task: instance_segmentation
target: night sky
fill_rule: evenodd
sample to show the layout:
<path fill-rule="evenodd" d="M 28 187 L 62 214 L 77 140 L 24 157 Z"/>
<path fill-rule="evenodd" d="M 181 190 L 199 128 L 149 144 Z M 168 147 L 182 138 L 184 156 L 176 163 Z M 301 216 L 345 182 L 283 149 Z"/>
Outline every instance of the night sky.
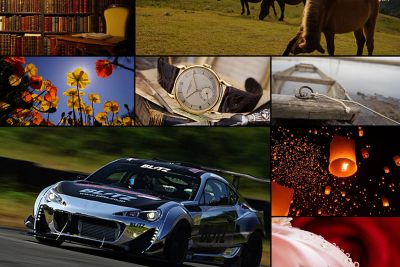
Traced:
<path fill-rule="evenodd" d="M 59 105 L 56 113 L 50 115 L 50 120 L 56 123 L 61 117 L 62 112 L 66 113 L 71 110 L 67 105 L 67 101 L 69 97 L 62 94 L 67 89 L 74 88 L 67 84 L 67 72 L 73 72 L 76 68 L 81 68 L 88 74 L 90 82 L 83 91 L 85 95 L 81 97 L 86 106 L 91 104 L 88 99 L 88 95 L 94 93 L 100 96 L 101 103 L 94 104 L 94 115 L 103 111 L 103 106 L 106 101 L 116 101 L 120 108 L 119 116 L 128 113 L 123 104 L 128 104 L 129 108 L 133 111 L 134 99 L 134 72 L 120 68 L 116 69 L 114 66 L 114 71 L 112 75 L 106 78 L 102 78 L 96 75 L 95 64 L 98 59 L 107 59 L 107 57 L 25 57 L 26 65 L 32 63 L 38 68 L 38 76 L 42 76 L 43 78 L 51 81 L 53 85 L 58 88 Z M 132 56 L 130 65 L 121 59 L 118 61 L 127 67 L 134 68 L 134 59 Z M 35 91 L 36 95 L 41 92 Z M 43 118 L 47 118 L 46 114 Z"/>
<path fill-rule="evenodd" d="M 301 127 L 272 127 L 272 146 L 271 150 L 272 168 L 272 178 L 277 183 L 295 189 L 293 200 L 290 209 L 289 216 L 318 216 L 318 209 L 321 209 L 321 214 L 340 216 L 400 216 L 400 210 L 400 166 L 396 166 L 393 157 L 400 154 L 400 127 L 379 126 L 362 127 L 364 135 L 360 137 L 358 127 L 314 126 Z M 335 134 L 354 139 L 358 170 L 354 175 L 344 178 L 338 178 L 329 173 L 329 149 L 331 140 Z M 368 146 L 369 158 L 364 159 L 361 154 L 361 149 Z M 388 198 L 389 207 L 384 207 L 382 203 L 382 197 Z M 331 186 L 331 191 L 329 195 L 324 194 L 326 186 Z M 385 173 L 383 167 L 389 166 L 390 173 Z M 345 196 L 342 196 L 342 191 L 345 191 Z"/>

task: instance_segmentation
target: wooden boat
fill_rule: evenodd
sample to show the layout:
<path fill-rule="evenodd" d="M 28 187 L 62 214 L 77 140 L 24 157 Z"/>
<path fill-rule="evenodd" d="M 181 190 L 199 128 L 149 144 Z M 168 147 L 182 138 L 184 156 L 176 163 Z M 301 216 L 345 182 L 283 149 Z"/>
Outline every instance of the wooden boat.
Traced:
<path fill-rule="evenodd" d="M 337 81 L 326 75 L 313 65 L 301 63 L 294 66 L 283 71 L 274 73 L 271 80 L 272 84 L 271 113 L 273 119 L 313 120 L 335 120 L 344 123 L 356 124 L 361 112 L 360 108 L 357 104 L 344 102 L 345 106 L 341 104 L 337 101 L 320 96 L 314 98 L 306 97 L 300 98 L 295 96 L 295 94 L 289 95 L 285 95 L 281 94 L 283 86 L 285 82 L 297 82 L 299 88 L 304 85 L 317 84 L 326 86 L 326 92 L 317 92 L 320 94 L 326 95 L 331 98 L 338 100 L 351 100 L 346 89 Z M 295 71 L 299 73 L 313 73 L 318 74 L 321 78 L 315 78 L 296 76 L 292 75 Z M 311 92 L 307 91 L 309 97 Z M 347 113 L 345 105 L 348 108 Z M 314 86 L 310 85 L 311 89 Z"/>

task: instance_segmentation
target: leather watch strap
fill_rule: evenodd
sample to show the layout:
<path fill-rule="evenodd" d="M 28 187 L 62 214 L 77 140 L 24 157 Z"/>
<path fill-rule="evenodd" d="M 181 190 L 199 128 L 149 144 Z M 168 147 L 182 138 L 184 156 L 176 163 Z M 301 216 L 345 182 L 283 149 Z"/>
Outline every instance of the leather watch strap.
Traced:
<path fill-rule="evenodd" d="M 259 100 L 261 99 L 262 95 L 258 95 L 240 90 L 233 87 L 227 87 L 221 102 L 218 112 L 225 113 L 240 113 L 251 112 L 256 106 Z"/>
<path fill-rule="evenodd" d="M 175 80 L 178 75 L 180 70 L 176 67 L 173 65 L 166 62 L 162 56 L 158 60 L 158 82 L 162 88 L 166 90 L 169 93 L 171 93 L 173 89 Z"/>

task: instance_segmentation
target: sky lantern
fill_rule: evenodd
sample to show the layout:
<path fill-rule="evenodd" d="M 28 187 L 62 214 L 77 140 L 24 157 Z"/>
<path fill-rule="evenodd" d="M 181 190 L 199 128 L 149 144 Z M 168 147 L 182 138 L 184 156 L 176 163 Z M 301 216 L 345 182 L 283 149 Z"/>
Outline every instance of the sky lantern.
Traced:
<path fill-rule="evenodd" d="M 347 177 L 353 175 L 357 170 L 356 158 L 355 151 L 355 145 L 354 140 L 343 137 L 339 135 L 335 135 L 332 140 L 330 145 L 329 170 L 333 175 L 340 177 Z"/>
<path fill-rule="evenodd" d="M 328 195 L 330 194 L 331 188 L 330 186 L 326 186 L 325 190 L 325 194 Z"/>
<path fill-rule="evenodd" d="M 389 166 L 385 166 L 384 168 L 384 172 L 387 173 L 391 172 L 390 171 L 388 167 Z"/>
<path fill-rule="evenodd" d="M 359 136 L 363 136 L 363 134 L 364 134 L 362 129 L 359 129 Z"/>
<path fill-rule="evenodd" d="M 345 191 L 341 191 L 342 196 L 344 197 L 346 194 L 345 195 L 346 192 Z"/>
<path fill-rule="evenodd" d="M 366 148 L 362 148 L 361 152 L 364 159 L 368 158 L 369 156 L 369 154 Z"/>
<path fill-rule="evenodd" d="M 383 206 L 388 207 L 389 205 L 388 199 L 386 198 L 382 198 Z"/>
<path fill-rule="evenodd" d="M 294 192 L 294 189 L 282 186 L 276 183 L 272 182 L 272 186 L 271 189 L 272 193 L 271 197 L 272 201 L 271 203 L 272 209 L 272 216 L 288 216 L 289 211 Z"/>
<path fill-rule="evenodd" d="M 394 160 L 396 165 L 399 166 L 400 166 L 400 156 L 397 155 L 393 157 Z"/>
<path fill-rule="evenodd" d="M 318 211 L 318 214 L 321 214 L 322 212 L 320 208 Z"/>

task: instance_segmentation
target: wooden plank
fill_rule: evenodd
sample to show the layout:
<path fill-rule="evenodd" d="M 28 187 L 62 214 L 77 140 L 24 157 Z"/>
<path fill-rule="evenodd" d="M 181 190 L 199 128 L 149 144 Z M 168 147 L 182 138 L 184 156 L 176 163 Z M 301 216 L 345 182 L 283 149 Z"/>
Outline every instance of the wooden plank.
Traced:
<path fill-rule="evenodd" d="M 335 82 L 335 80 L 325 79 L 308 78 L 304 77 L 292 76 L 277 74 L 273 74 L 274 79 L 277 80 L 287 81 L 298 82 L 311 83 L 329 85 L 333 85 Z"/>
<path fill-rule="evenodd" d="M 291 75 L 296 69 L 295 67 L 291 67 L 291 68 L 285 70 L 281 72 L 276 72 L 276 73 L 272 75 L 272 94 L 280 94 L 282 85 L 284 81 L 280 80 L 275 81 L 274 76 L 275 75 Z"/>
<path fill-rule="evenodd" d="M 282 95 L 272 94 L 272 103 L 271 114 L 274 119 L 297 119 L 320 120 L 332 120 L 345 121 L 355 125 L 360 115 L 360 108 L 358 105 L 351 103 L 345 103 L 346 106 L 350 108 L 350 112 L 346 114 L 344 107 L 338 102 L 320 97 L 316 99 L 300 99 L 290 95 Z"/>

